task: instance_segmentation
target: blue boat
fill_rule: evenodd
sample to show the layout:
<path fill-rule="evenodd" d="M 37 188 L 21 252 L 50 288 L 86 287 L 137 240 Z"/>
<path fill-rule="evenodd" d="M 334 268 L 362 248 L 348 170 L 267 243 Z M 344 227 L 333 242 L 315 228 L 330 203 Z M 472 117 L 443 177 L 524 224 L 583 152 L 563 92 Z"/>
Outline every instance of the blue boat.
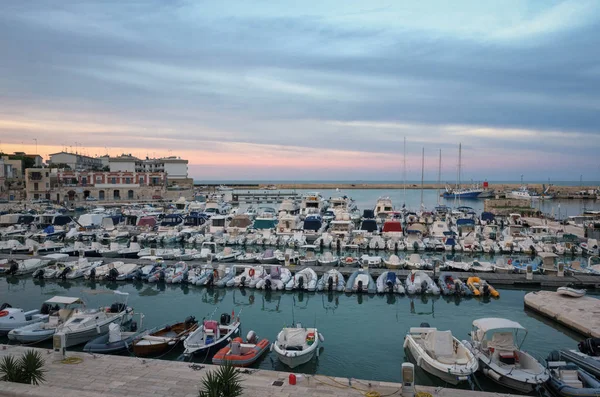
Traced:
<path fill-rule="evenodd" d="M 443 197 L 447 199 L 452 199 L 456 198 L 465 199 L 477 199 L 481 193 L 483 193 L 484 189 L 480 188 L 454 189 L 446 188 L 446 190 L 443 194 Z"/>
<path fill-rule="evenodd" d="M 548 388 L 557 396 L 596 396 L 600 395 L 600 382 L 592 375 L 581 368 L 576 364 L 560 361 L 560 353 L 554 350 L 549 356 L 547 360 L 547 366 L 550 373 L 550 378 L 547 384 Z"/>

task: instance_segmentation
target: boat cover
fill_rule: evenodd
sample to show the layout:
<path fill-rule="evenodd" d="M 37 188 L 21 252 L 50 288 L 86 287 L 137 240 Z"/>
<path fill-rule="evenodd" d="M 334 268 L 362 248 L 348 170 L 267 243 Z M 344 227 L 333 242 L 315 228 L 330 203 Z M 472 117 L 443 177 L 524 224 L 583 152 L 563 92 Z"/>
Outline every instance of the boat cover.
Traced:
<path fill-rule="evenodd" d="M 453 339 L 451 331 L 441 331 L 435 330 L 427 333 L 425 340 L 425 346 L 426 350 L 436 358 L 445 357 L 452 357 L 454 354 L 453 343 Z"/>
<path fill-rule="evenodd" d="M 285 346 L 301 346 L 305 344 L 306 340 L 306 333 L 305 329 L 301 328 L 286 328 L 280 335 L 278 342 Z"/>
<path fill-rule="evenodd" d="M 390 272 L 387 273 L 386 282 L 391 282 L 393 284 L 397 283 L 396 282 L 396 275 L 395 273 L 390 271 Z"/>
<path fill-rule="evenodd" d="M 493 348 L 500 351 L 513 351 L 515 348 L 513 336 L 513 332 L 498 332 L 493 334 L 491 341 L 490 340 L 487 347 Z"/>
<path fill-rule="evenodd" d="M 272 280 L 280 279 L 281 275 L 281 270 L 279 266 L 276 266 L 272 268 L 270 274 Z"/>

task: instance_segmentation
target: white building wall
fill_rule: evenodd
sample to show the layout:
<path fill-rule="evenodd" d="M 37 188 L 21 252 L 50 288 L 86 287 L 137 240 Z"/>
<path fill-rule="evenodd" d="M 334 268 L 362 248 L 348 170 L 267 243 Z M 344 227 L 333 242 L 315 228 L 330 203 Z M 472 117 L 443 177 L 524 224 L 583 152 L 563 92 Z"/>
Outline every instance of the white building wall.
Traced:
<path fill-rule="evenodd" d="M 187 178 L 188 172 L 188 168 L 186 163 L 181 162 L 173 163 L 169 162 L 165 162 L 164 169 L 167 174 L 169 179 L 183 179 Z"/>
<path fill-rule="evenodd" d="M 50 156 L 50 164 L 56 164 L 63 163 L 68 165 L 72 170 L 76 169 L 77 159 L 77 155 L 68 153 L 58 153 Z"/>
<path fill-rule="evenodd" d="M 135 164 L 135 160 L 112 160 L 112 158 L 109 164 L 111 173 L 112 172 L 135 172 L 136 170 Z"/>

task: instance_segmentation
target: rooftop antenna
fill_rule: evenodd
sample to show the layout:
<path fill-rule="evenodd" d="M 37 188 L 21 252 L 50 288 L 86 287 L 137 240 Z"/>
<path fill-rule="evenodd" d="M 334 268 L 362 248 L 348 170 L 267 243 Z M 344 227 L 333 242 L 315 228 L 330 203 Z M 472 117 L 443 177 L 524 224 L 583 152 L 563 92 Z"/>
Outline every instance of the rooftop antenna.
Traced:
<path fill-rule="evenodd" d="M 404 144 L 403 163 L 403 185 L 404 203 L 404 207 L 406 204 L 406 137 L 404 137 Z"/>

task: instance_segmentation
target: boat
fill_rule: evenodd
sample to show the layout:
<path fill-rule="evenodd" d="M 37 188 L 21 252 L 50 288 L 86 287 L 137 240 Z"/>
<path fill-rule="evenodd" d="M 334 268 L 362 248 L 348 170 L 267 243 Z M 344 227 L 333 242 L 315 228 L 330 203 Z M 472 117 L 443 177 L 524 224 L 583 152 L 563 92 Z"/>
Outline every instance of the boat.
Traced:
<path fill-rule="evenodd" d="M 373 268 L 377 268 L 381 267 L 383 262 L 381 256 L 374 256 L 365 254 L 360 257 L 360 262 L 363 267 Z"/>
<path fill-rule="evenodd" d="M 286 290 L 306 290 L 312 292 L 316 290 L 318 279 L 316 272 L 311 268 L 304 268 L 296 273 L 288 282 L 286 285 Z"/>
<path fill-rule="evenodd" d="M 387 259 L 383 259 L 383 261 L 385 265 L 388 269 L 398 269 L 402 267 L 403 265 L 402 261 L 400 259 L 397 255 L 393 254 Z"/>
<path fill-rule="evenodd" d="M 501 318 L 482 318 L 473 321 L 473 328 L 470 342 L 462 341 L 468 349 L 478 358 L 482 372 L 489 378 L 503 386 L 525 393 L 532 392 L 544 384 L 550 378 L 547 370 L 533 357 L 520 349 L 527 335 L 527 330 L 517 322 Z M 525 334 L 519 344 L 514 343 L 521 331 Z"/>
<path fill-rule="evenodd" d="M 215 257 L 216 260 L 220 262 L 232 262 L 236 260 L 236 256 L 237 258 L 241 253 L 240 251 L 234 250 L 230 247 L 225 247 L 223 251 L 218 253 Z"/>
<path fill-rule="evenodd" d="M 319 266 L 338 266 L 339 262 L 339 257 L 334 255 L 333 255 L 329 250 L 321 255 L 318 255 L 317 261 Z"/>
<path fill-rule="evenodd" d="M 3 303 L 0 307 L 0 335 L 6 335 L 9 331 L 39 322 L 46 321 L 48 317 L 48 313 L 43 310 L 45 306 L 42 306 L 42 310 L 34 309 L 35 310 L 25 311 L 20 308 L 13 308 L 9 303 Z"/>
<path fill-rule="evenodd" d="M 466 283 L 468 287 L 471 291 L 475 297 L 484 296 L 490 296 L 496 298 L 500 296 L 499 292 L 488 283 L 484 280 L 474 276 L 468 278 Z"/>
<path fill-rule="evenodd" d="M 189 271 L 187 262 L 180 261 L 175 264 L 173 268 L 172 272 L 166 275 L 166 282 L 175 284 L 180 283 L 187 281 Z"/>
<path fill-rule="evenodd" d="M 41 269 L 47 266 L 51 263 L 51 259 L 26 259 L 24 260 L 9 260 L 6 266 L 7 268 L 4 273 L 6 275 L 22 276 L 34 273 L 36 270 Z"/>
<path fill-rule="evenodd" d="M 305 252 L 304 255 L 300 256 L 299 261 L 298 261 L 301 266 L 316 266 L 318 262 L 317 259 L 316 252 L 315 254 L 316 246 L 314 245 L 305 245 L 301 247 Z"/>
<path fill-rule="evenodd" d="M 421 270 L 412 270 L 408 276 L 406 280 L 406 292 L 409 294 L 427 294 L 440 295 L 440 289 L 433 281 L 430 276 Z"/>
<path fill-rule="evenodd" d="M 194 317 L 190 316 L 183 322 L 165 325 L 150 333 L 141 337 L 133 342 L 133 351 L 134 355 L 143 357 L 159 355 L 168 351 L 180 342 L 184 340 L 187 336 L 198 328 L 198 323 Z"/>
<path fill-rule="evenodd" d="M 240 323 L 239 316 L 236 320 L 233 311 L 231 315 L 225 313 L 221 314 L 220 321 L 212 320 L 204 320 L 202 326 L 194 330 L 184 341 L 184 355 L 189 356 L 193 354 L 202 353 L 214 348 L 220 347 L 233 337 L 233 335 L 239 333 Z"/>
<path fill-rule="evenodd" d="M 129 331 L 121 331 L 121 326 L 116 323 L 110 323 L 108 333 L 101 335 L 94 339 L 86 343 L 83 349 L 84 352 L 96 354 L 116 354 L 128 352 L 134 341 L 135 341 L 153 332 L 153 330 L 147 330 L 137 331 L 137 325 L 131 327 Z M 135 324 L 133 321 L 131 325 Z"/>
<path fill-rule="evenodd" d="M 505 274 L 509 273 L 513 273 L 515 268 L 512 264 L 512 262 L 510 263 L 506 263 L 503 258 L 498 258 L 494 264 L 492 264 L 493 271 L 496 273 Z"/>
<path fill-rule="evenodd" d="M 592 352 L 584 347 L 588 341 L 598 340 L 590 338 L 579 344 L 579 349 L 585 351 L 585 352 L 574 350 L 560 350 L 559 352 L 561 360 L 574 363 L 588 372 L 600 380 L 600 356 L 594 356 Z M 600 340 L 595 345 L 600 355 Z"/>
<path fill-rule="evenodd" d="M 377 278 L 376 283 L 377 293 L 392 293 L 405 294 L 405 289 L 402 282 L 395 272 L 391 271 L 385 271 Z"/>
<path fill-rule="evenodd" d="M 58 326 L 54 335 L 54 346 L 69 347 L 85 343 L 90 340 L 95 338 L 99 334 L 108 332 L 108 327 L 110 323 L 115 322 L 122 324 L 129 322 L 133 315 L 133 309 L 127 305 L 128 293 L 117 291 L 113 293 L 124 298 L 124 302 L 115 302 L 110 306 L 97 309 L 86 309 L 78 310 L 74 313 L 63 323 Z"/>
<path fill-rule="evenodd" d="M 12 330 L 8 334 L 9 340 L 13 340 L 27 344 L 40 342 L 52 338 L 57 328 L 63 323 L 69 319 L 72 314 L 77 311 L 71 307 L 74 305 L 83 305 L 83 301 L 80 298 L 60 296 L 56 296 L 45 301 L 40 311 L 40 314 L 47 314 L 47 319 L 29 324 Z M 63 305 L 62 309 L 59 305 Z"/>
<path fill-rule="evenodd" d="M 584 289 L 576 289 L 569 286 L 564 286 L 566 287 L 559 287 L 556 292 L 560 295 L 574 298 L 578 298 L 582 297 L 586 294 L 586 290 Z"/>
<path fill-rule="evenodd" d="M 456 385 L 462 382 L 466 382 L 479 368 L 478 360 L 472 352 L 460 341 L 454 337 L 450 331 L 441 331 L 429 326 L 426 322 L 419 327 L 411 327 L 404 340 L 404 348 L 409 350 L 416 361 L 417 365 L 425 371 L 449 384 Z"/>
<path fill-rule="evenodd" d="M 278 259 L 274 250 L 270 249 L 266 249 L 263 253 L 259 255 L 257 259 L 259 263 L 264 264 L 276 264 L 278 263 Z"/>
<path fill-rule="evenodd" d="M 239 263 L 243 263 L 247 264 L 256 263 L 258 262 L 258 254 L 256 253 L 251 252 L 247 252 L 242 254 L 240 254 L 237 258 L 236 256 L 235 262 Z"/>
<path fill-rule="evenodd" d="M 270 290 L 281 291 L 285 289 L 286 285 L 292 277 L 292 275 L 289 269 L 278 265 L 276 265 L 271 267 L 269 274 L 264 278 L 258 281 L 255 288 L 258 289 Z"/>
<path fill-rule="evenodd" d="M 561 360 L 560 352 L 556 351 L 552 351 L 547 359 L 547 367 L 550 378 L 546 385 L 554 395 L 562 397 L 576 397 L 580 396 L 584 397 L 600 395 L 600 381 L 576 364 L 566 362 Z"/>
<path fill-rule="evenodd" d="M 460 279 L 456 278 L 456 279 L 449 273 L 443 273 L 440 274 L 438 281 L 438 285 L 443 295 L 451 295 L 468 296 L 472 296 L 472 292 Z"/>
<path fill-rule="evenodd" d="M 66 275 L 66 279 L 76 279 L 84 277 L 85 274 L 95 268 L 102 265 L 103 261 L 101 260 L 89 262 L 86 257 L 78 259 L 76 262 L 69 262 L 68 265 L 72 268 Z"/>
<path fill-rule="evenodd" d="M 368 293 L 372 294 L 376 292 L 376 284 L 371 275 L 369 271 L 368 267 L 363 267 L 358 269 L 352 273 L 348 280 L 346 284 L 345 292 L 349 293 L 353 292 L 362 293 Z"/>
<path fill-rule="evenodd" d="M 493 263 L 482 261 L 476 260 L 470 263 L 470 270 L 474 272 L 493 272 L 495 268 Z"/>
<path fill-rule="evenodd" d="M 345 287 L 345 279 L 343 275 L 339 271 L 335 269 L 331 269 L 323 274 L 319 280 L 317 284 L 317 291 L 334 291 L 343 292 Z"/>
<path fill-rule="evenodd" d="M 261 264 L 256 266 L 247 266 L 243 268 L 243 272 L 229 280 L 226 284 L 227 287 L 247 287 L 254 288 L 259 280 L 267 276 L 265 269 Z"/>
<path fill-rule="evenodd" d="M 276 340 L 272 345 L 272 349 L 277 355 L 279 360 L 285 365 L 293 369 L 310 361 L 315 355 L 318 356 L 319 344 L 325 340 L 316 328 L 304 328 L 299 324 L 294 328 L 284 328 L 279 333 Z"/>
<path fill-rule="evenodd" d="M 221 365 L 230 364 L 237 367 L 246 367 L 251 365 L 259 359 L 269 349 L 270 343 L 268 339 L 263 339 L 259 341 L 255 332 L 251 330 L 247 335 L 245 344 L 241 337 L 237 337 L 232 340 L 229 345 L 219 350 L 212 358 L 212 363 L 216 365 Z"/>

